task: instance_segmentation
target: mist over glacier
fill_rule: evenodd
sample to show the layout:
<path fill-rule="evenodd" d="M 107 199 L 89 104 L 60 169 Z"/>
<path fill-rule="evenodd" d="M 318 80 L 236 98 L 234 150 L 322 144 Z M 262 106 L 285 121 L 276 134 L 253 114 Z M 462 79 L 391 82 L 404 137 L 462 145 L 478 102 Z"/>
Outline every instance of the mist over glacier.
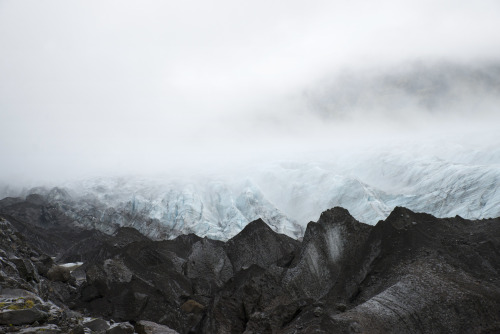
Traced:
<path fill-rule="evenodd" d="M 77 224 L 87 228 L 96 228 L 107 233 L 112 233 L 122 226 L 131 226 L 154 239 L 172 238 L 180 234 L 191 233 L 212 238 L 226 240 L 240 232 L 249 222 L 262 218 L 277 232 L 300 238 L 308 222 L 317 221 L 321 212 L 336 206 L 346 207 L 357 220 L 370 224 L 385 219 L 396 206 L 403 206 L 419 212 L 429 212 L 439 217 L 459 216 L 470 219 L 495 217 L 500 215 L 498 185 L 500 181 L 500 151 L 497 144 L 481 151 L 472 143 L 459 145 L 442 140 L 438 148 L 432 140 L 416 144 L 408 142 L 387 144 L 377 149 L 373 146 L 349 151 L 327 151 L 320 155 L 316 151 L 306 159 L 293 159 L 269 160 L 200 173 L 151 175 L 105 176 L 56 183 L 43 187 L 18 189 L 4 188 L 13 196 L 41 195 L 51 205 L 55 205 Z"/>

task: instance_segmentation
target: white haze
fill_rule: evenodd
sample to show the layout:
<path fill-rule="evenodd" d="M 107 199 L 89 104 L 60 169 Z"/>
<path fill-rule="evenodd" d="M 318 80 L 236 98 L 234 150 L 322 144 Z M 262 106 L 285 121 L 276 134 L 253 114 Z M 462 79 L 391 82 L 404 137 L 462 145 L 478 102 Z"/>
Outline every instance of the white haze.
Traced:
<path fill-rule="evenodd" d="M 500 2 L 496 1 L 221 1 L 0 1 L 0 184 L 29 185 L 102 175 L 155 174 L 193 174 L 240 168 L 255 162 L 282 159 L 315 160 L 358 151 L 384 149 L 390 145 L 409 143 L 416 148 L 421 141 L 429 148 L 441 146 L 444 142 L 466 144 L 473 150 L 499 146 L 499 103 L 500 25 Z M 415 98 L 394 90 L 390 101 L 377 89 L 364 94 L 368 87 L 378 87 L 378 80 L 397 73 L 416 75 L 415 64 L 423 64 L 428 74 L 437 70 L 465 73 L 447 95 L 430 109 L 422 106 Z M 331 96 L 348 97 L 349 107 L 337 113 L 337 100 Z M 493 69 L 493 78 L 483 77 Z"/>

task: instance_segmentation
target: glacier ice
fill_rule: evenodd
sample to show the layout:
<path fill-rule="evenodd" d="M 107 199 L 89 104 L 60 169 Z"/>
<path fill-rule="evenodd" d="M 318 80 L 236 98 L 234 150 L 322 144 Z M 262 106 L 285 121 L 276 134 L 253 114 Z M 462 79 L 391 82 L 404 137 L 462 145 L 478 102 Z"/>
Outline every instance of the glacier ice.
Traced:
<path fill-rule="evenodd" d="M 363 152 L 346 156 L 331 156 L 319 161 L 283 161 L 262 163 L 235 174 L 193 178 L 189 180 L 164 177 L 159 178 L 132 177 L 96 178 L 67 183 L 51 190 L 39 187 L 24 192 L 24 196 L 34 193 L 42 194 L 52 203 L 57 205 L 80 226 L 96 228 L 111 234 L 120 226 L 132 226 L 153 239 L 161 239 L 187 233 L 195 233 L 199 236 L 225 240 L 237 234 L 251 221 L 261 218 L 270 225 L 274 231 L 294 237 L 301 237 L 308 221 L 316 221 L 322 212 L 337 205 L 346 208 L 357 220 L 371 224 L 385 218 L 397 206 L 403 206 L 418 212 L 426 212 L 439 217 L 460 215 L 465 218 L 474 219 L 500 216 L 500 149 L 472 150 L 462 147 L 456 147 L 452 150 L 443 148 L 441 154 L 426 152 L 424 148 L 418 153 L 402 150 L 389 149 L 383 152 Z"/>

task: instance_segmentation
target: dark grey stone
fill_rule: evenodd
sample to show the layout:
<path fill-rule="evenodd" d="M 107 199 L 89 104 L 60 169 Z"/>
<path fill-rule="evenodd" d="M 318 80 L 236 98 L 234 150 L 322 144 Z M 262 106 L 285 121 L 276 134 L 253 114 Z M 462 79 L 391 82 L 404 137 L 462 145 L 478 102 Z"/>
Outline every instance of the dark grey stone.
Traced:
<path fill-rule="evenodd" d="M 103 331 L 109 329 L 110 326 L 109 326 L 108 322 L 102 319 L 92 319 L 92 320 L 85 322 L 82 325 L 87 328 L 91 329 L 93 331 Z"/>
<path fill-rule="evenodd" d="M 134 328 L 135 327 L 128 323 L 119 323 L 114 325 L 106 331 L 106 334 L 132 334 L 135 332 Z"/>
<path fill-rule="evenodd" d="M 30 309 L 12 310 L 8 310 L 0 312 L 0 325 L 28 325 L 33 323 L 37 321 L 42 322 L 46 321 L 48 317 L 48 314 L 39 310 L 35 308 Z"/>

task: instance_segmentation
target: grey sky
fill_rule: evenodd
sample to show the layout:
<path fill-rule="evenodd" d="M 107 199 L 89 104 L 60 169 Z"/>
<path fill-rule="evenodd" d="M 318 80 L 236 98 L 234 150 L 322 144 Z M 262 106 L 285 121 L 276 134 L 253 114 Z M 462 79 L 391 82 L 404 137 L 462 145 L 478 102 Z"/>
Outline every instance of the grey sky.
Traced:
<path fill-rule="evenodd" d="M 358 73 L 420 61 L 451 61 L 466 66 L 499 61 L 500 1 L 490 1 L 259 1 L 34 1 L 0 0 L 0 157 L 0 180 L 7 182 L 20 178 L 46 179 L 100 173 L 154 172 L 188 166 L 202 168 L 216 160 L 225 162 L 262 155 L 266 157 L 280 156 L 278 152 L 305 151 L 337 140 L 354 129 L 368 137 L 392 128 L 387 122 L 394 119 L 377 113 L 380 122 L 375 130 L 360 119 L 347 121 L 325 120 L 315 113 L 306 97 L 347 69 Z M 482 117 L 490 124 L 492 115 L 499 116 L 496 109 Z M 434 120 L 426 117 L 420 119 L 422 129 Z"/>

